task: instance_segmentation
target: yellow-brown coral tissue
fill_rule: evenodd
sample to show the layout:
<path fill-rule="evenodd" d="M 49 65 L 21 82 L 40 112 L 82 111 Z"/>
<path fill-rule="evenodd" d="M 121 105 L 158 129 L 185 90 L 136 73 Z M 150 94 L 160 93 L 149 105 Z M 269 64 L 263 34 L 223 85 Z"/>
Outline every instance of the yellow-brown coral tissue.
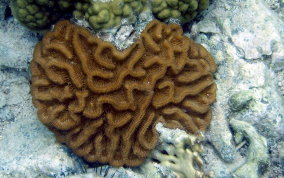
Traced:
<path fill-rule="evenodd" d="M 38 111 L 38 116 L 42 123 L 54 132 L 59 141 L 66 144 L 78 155 L 90 162 L 97 161 L 115 166 L 136 166 L 141 164 L 156 145 L 158 135 L 155 129 L 155 124 L 159 121 L 163 122 L 167 127 L 184 129 L 188 132 L 194 133 L 207 128 L 211 119 L 211 111 L 210 106 L 215 100 L 216 87 L 212 74 L 217 69 L 214 60 L 205 48 L 184 36 L 180 26 L 173 24 L 167 25 L 155 20 L 149 24 L 135 43 L 124 51 L 117 50 L 112 44 L 103 41 L 93 35 L 86 29 L 73 24 L 67 21 L 60 21 L 52 32 L 48 32 L 40 43 L 35 47 L 34 56 L 31 64 L 32 76 L 32 90 L 33 102 Z"/>

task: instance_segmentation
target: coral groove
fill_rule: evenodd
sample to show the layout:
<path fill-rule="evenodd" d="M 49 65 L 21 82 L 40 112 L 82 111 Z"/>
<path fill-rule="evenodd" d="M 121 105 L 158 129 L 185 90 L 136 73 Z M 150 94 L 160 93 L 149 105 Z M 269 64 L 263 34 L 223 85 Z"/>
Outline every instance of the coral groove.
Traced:
<path fill-rule="evenodd" d="M 55 27 L 54 32 L 48 32 L 43 39 L 36 47 L 31 65 L 32 75 L 32 87 L 33 103 L 37 107 L 39 119 L 55 133 L 58 140 L 73 149 L 76 154 L 91 162 L 97 161 L 115 166 L 127 165 L 132 166 L 140 165 L 156 145 L 158 135 L 154 127 L 158 121 L 162 121 L 169 128 L 181 128 L 192 133 L 206 129 L 210 122 L 211 116 L 210 104 L 214 102 L 215 98 L 216 85 L 213 81 L 212 73 L 217 69 L 212 57 L 203 47 L 184 36 L 181 27 L 173 24 L 167 25 L 157 21 L 151 22 L 142 33 L 140 39 L 125 51 L 118 51 L 112 44 L 105 42 L 94 36 L 86 29 L 73 24 L 67 21 L 61 21 Z"/>

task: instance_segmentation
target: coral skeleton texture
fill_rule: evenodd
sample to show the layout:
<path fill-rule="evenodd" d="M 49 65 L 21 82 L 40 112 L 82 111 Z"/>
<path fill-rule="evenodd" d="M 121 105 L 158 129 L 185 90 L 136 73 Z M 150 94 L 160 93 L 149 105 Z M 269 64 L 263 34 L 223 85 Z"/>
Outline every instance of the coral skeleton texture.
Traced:
<path fill-rule="evenodd" d="M 204 135 L 201 134 L 197 135 L 181 133 L 169 139 L 171 140 L 170 142 L 168 138 L 165 139 L 164 135 L 160 138 L 163 142 L 155 148 L 152 152 L 150 157 L 155 161 L 153 162 L 158 162 L 160 165 L 165 166 L 171 169 L 177 177 L 182 178 L 206 178 L 213 177 L 212 173 L 206 175 L 202 170 L 203 162 L 199 153 L 203 152 L 203 148 L 200 141 L 204 140 Z"/>
<path fill-rule="evenodd" d="M 61 21 L 55 27 L 53 32 L 48 32 L 40 43 L 35 47 L 34 56 L 31 64 L 32 78 L 32 90 L 33 102 L 38 110 L 38 117 L 49 129 L 53 131 L 59 141 L 66 144 L 78 155 L 90 162 L 97 161 L 115 166 L 136 166 L 142 163 L 156 145 L 158 136 L 155 126 L 158 121 L 162 121 L 168 128 L 180 128 L 192 133 L 206 129 L 211 119 L 211 113 L 210 104 L 214 103 L 216 88 L 212 74 L 217 69 L 212 57 L 203 47 L 184 36 L 181 27 L 175 24 L 167 25 L 158 21 L 152 21 L 142 33 L 140 39 L 126 50 L 118 51 L 111 43 L 105 42 L 94 36 L 86 29 L 73 24 L 67 21 Z"/>

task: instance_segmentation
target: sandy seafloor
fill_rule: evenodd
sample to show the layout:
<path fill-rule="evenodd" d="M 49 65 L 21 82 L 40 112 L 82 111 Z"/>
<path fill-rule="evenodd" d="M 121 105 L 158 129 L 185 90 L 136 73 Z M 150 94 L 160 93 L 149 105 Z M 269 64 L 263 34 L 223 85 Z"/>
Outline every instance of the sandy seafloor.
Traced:
<path fill-rule="evenodd" d="M 204 134 L 204 138 L 200 144 L 204 147 L 203 152 L 197 153 L 202 161 L 202 169 L 196 166 L 197 158 L 192 156 L 193 150 L 189 148 L 181 153 L 174 149 L 172 155 L 162 156 L 160 164 L 147 160 L 145 164 L 137 168 L 115 167 L 97 164 L 92 165 L 88 164 L 74 154 L 70 149 L 56 141 L 53 134 L 37 119 L 36 109 L 32 106 L 30 88 L 31 77 L 29 67 L 34 47 L 41 37 L 39 34 L 32 32 L 20 25 L 18 21 L 12 17 L 8 6 L 9 0 L 0 0 L 0 177 L 71 177 L 75 178 L 104 177 L 119 177 L 123 178 L 132 177 L 174 177 L 182 174 L 189 178 L 202 174 L 218 178 L 238 177 L 243 178 L 277 178 L 284 177 L 284 0 L 212 0 L 208 9 L 185 28 L 184 34 L 202 45 L 213 55 L 218 66 L 218 70 L 214 75 L 218 88 L 216 101 L 213 105 L 213 117 L 210 127 Z M 121 49 L 126 48 L 153 17 L 149 12 L 140 14 L 138 24 L 126 24 L 117 30 L 106 33 L 98 33 L 102 39 L 109 41 Z M 160 142 L 181 142 L 185 138 L 192 138 L 179 129 L 172 130 L 164 128 L 159 124 L 157 129 L 161 136 Z M 176 164 L 172 166 L 165 166 L 168 156 L 172 156 Z"/>

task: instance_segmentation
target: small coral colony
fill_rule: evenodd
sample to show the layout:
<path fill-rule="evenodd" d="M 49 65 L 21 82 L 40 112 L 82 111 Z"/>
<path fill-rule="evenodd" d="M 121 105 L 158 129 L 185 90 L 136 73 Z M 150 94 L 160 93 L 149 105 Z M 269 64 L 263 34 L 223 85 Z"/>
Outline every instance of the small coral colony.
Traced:
<path fill-rule="evenodd" d="M 182 129 L 189 134 L 195 134 L 206 129 L 209 125 L 212 115 L 210 106 L 216 99 L 216 85 L 213 80 L 213 74 L 216 70 L 216 65 L 213 58 L 205 48 L 183 35 L 183 31 L 180 25 L 168 23 L 173 19 L 181 25 L 194 19 L 198 13 L 208 7 L 208 0 L 115 0 L 111 1 L 85 0 L 11 0 L 12 13 L 19 22 L 30 30 L 43 33 L 44 37 L 36 46 L 31 64 L 32 80 L 31 86 L 32 90 L 33 103 L 37 108 L 39 120 L 54 133 L 58 141 L 64 143 L 80 156 L 89 162 L 97 162 L 105 163 L 115 166 L 140 166 L 158 144 L 159 135 L 155 127 L 158 122 L 162 122 L 165 127 Z M 130 23 L 134 23 L 138 15 L 146 11 L 152 13 L 156 19 L 149 23 L 134 44 L 123 51 L 117 50 L 113 45 L 98 38 L 91 32 L 118 27 L 125 18 Z M 88 28 L 71 23 L 68 19 L 83 20 L 88 24 Z M 54 24 L 53 30 L 48 32 Z"/>

